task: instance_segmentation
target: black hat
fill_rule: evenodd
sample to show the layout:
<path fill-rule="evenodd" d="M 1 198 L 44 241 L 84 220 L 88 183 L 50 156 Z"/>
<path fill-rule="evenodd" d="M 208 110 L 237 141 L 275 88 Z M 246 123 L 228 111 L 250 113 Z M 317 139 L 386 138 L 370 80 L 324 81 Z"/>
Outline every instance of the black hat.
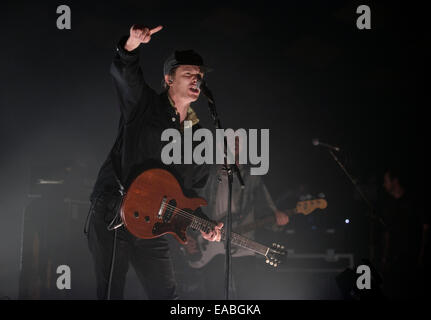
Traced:
<path fill-rule="evenodd" d="M 202 72 L 209 72 L 213 70 L 205 66 L 202 57 L 197 53 L 193 50 L 185 50 L 183 51 L 174 51 L 167 59 L 164 64 L 164 75 L 167 75 L 174 68 L 180 65 L 195 65 L 200 67 Z"/>

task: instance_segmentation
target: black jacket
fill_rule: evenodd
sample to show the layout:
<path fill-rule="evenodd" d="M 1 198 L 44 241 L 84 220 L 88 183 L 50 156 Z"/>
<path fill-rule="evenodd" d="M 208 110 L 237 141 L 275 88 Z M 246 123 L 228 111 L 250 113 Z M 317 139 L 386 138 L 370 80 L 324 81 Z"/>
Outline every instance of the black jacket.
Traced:
<path fill-rule="evenodd" d="M 121 114 L 117 138 L 112 151 L 113 157 L 109 155 L 100 169 L 97 180 L 90 198 L 92 200 L 102 192 L 117 193 L 119 188 L 115 178 L 112 158 L 121 174 L 119 178 L 126 189 L 137 175 L 147 168 L 161 167 L 167 169 L 177 177 L 187 196 L 198 196 L 200 188 L 204 186 L 209 174 L 208 165 L 184 164 L 180 165 L 174 164 L 166 166 L 161 163 L 161 151 L 166 142 L 161 142 L 161 133 L 168 128 L 174 128 L 180 130 L 180 122 L 179 115 L 170 103 L 166 91 L 158 95 L 145 81 L 139 61 L 140 47 L 130 52 L 126 51 L 123 47 L 128 37 L 123 37 L 118 43 L 115 56 L 110 69 L 119 100 Z M 196 123 L 193 127 L 193 132 L 201 126 Z"/>

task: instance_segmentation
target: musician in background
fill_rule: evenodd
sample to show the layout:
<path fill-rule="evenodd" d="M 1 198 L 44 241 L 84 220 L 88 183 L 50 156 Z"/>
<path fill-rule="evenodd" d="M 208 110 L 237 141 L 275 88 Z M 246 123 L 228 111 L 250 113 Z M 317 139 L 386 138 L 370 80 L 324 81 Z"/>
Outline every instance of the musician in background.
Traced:
<path fill-rule="evenodd" d="M 423 282 L 422 273 L 426 255 L 429 222 L 425 217 L 421 202 L 409 188 L 402 170 L 396 168 L 392 168 L 385 171 L 383 182 L 383 186 L 388 196 L 383 200 L 380 211 L 386 226 L 381 233 L 381 267 L 383 278 L 383 289 L 388 298 L 399 299 L 404 299 L 420 297 L 422 295 L 421 286 Z"/>
<path fill-rule="evenodd" d="M 245 184 L 245 189 L 242 189 L 238 180 L 234 174 L 232 189 L 232 231 L 240 227 L 254 222 L 258 219 L 270 215 L 274 215 L 277 225 L 285 225 L 290 222 L 288 215 L 277 209 L 260 175 L 250 175 L 250 166 L 238 163 L 240 143 L 237 136 L 235 142 L 235 160 Z M 256 259 L 252 251 L 232 245 L 232 267 L 234 294 L 234 299 L 256 299 L 258 293 Z M 211 219 L 217 221 L 222 221 L 227 214 L 228 196 L 228 178 L 223 165 L 213 165 L 210 170 L 210 174 L 202 194 L 208 202 L 208 206 L 202 208 L 205 214 Z M 224 299 L 224 288 L 225 254 L 218 254 L 199 270 L 203 287 L 203 299 Z M 185 250 L 191 254 L 196 254 L 200 250 L 195 239 L 190 237 Z M 224 242 L 210 244 L 204 248 L 208 250 L 214 250 L 216 244 L 217 248 L 216 252 L 224 251 Z M 241 235 L 254 240 L 255 232 L 251 231 Z"/>

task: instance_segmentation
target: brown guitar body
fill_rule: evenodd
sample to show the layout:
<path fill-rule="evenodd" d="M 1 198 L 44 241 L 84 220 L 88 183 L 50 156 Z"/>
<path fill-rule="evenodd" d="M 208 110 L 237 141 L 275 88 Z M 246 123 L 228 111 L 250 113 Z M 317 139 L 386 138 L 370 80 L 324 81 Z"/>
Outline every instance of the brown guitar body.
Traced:
<path fill-rule="evenodd" d="M 198 198 L 186 198 L 176 178 L 168 171 L 161 169 L 151 169 L 145 171 L 136 178 L 130 186 L 123 200 L 121 208 L 121 217 L 127 229 L 136 237 L 146 239 L 156 238 L 169 233 L 175 236 L 178 241 L 183 244 L 187 243 L 186 230 L 191 223 L 191 218 L 193 211 L 199 207 L 207 205 L 206 199 Z"/>

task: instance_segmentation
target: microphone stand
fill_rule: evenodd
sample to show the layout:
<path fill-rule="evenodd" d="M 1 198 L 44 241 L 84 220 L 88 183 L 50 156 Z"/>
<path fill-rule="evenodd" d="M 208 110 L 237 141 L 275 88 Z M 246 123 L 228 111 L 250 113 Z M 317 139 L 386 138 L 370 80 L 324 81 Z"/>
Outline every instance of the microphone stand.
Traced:
<path fill-rule="evenodd" d="M 232 219 L 231 209 L 232 205 L 232 195 L 233 173 L 235 173 L 238 179 L 242 189 L 245 188 L 244 182 L 242 178 L 238 167 L 236 163 L 232 164 L 227 164 L 227 155 L 230 151 L 227 147 L 227 139 L 224 135 L 224 170 L 226 171 L 228 179 L 228 203 L 226 225 L 225 254 L 225 299 L 229 300 L 230 289 L 231 285 L 231 263 L 232 259 L 231 254 L 231 241 Z M 211 116 L 214 122 L 215 129 L 222 129 L 221 122 L 217 112 L 213 96 L 211 92 L 205 84 L 203 80 L 199 78 L 199 87 L 202 93 L 207 97 L 209 110 Z"/>
<path fill-rule="evenodd" d="M 331 155 L 354 186 L 364 202 L 366 203 L 371 213 L 367 215 L 372 219 L 374 219 L 369 222 L 371 222 L 370 233 L 370 252 L 369 252 L 371 261 L 374 257 L 374 253 L 373 246 L 374 239 L 373 235 L 374 233 L 372 224 L 373 220 L 377 221 L 384 227 L 386 227 L 386 225 L 381 217 L 376 216 L 375 214 L 376 210 L 372 203 L 369 200 L 362 191 L 356 181 L 349 173 L 341 162 L 335 154 L 329 147 L 328 150 Z"/>

